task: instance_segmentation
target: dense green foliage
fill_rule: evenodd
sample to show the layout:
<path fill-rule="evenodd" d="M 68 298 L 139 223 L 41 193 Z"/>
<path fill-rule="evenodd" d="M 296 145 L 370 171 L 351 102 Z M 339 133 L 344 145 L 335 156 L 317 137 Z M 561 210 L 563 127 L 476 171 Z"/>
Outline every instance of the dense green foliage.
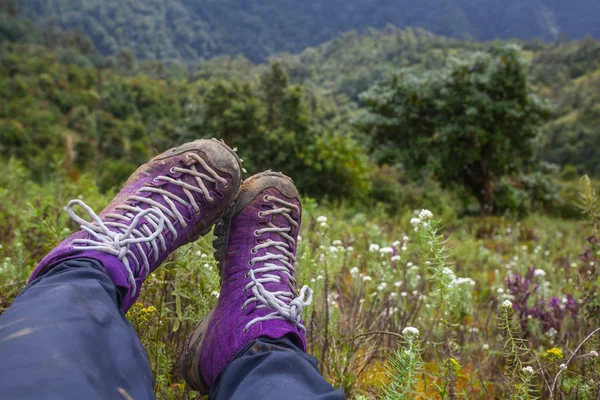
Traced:
<path fill-rule="evenodd" d="M 600 25 L 598 19 L 600 4 L 594 0 L 572 0 L 567 3 L 557 0 L 507 0 L 503 1 L 443 0 L 402 1 L 394 0 L 312 0 L 308 1 L 278 0 L 247 2 L 236 0 L 147 0 L 142 2 L 135 0 L 20 0 L 24 11 L 40 23 L 50 21 L 64 28 L 81 27 L 92 38 L 97 49 L 104 55 L 114 54 L 123 47 L 133 48 L 139 58 L 168 60 L 179 59 L 191 61 L 223 54 L 242 54 L 255 61 L 262 61 L 268 56 L 282 52 L 296 52 L 329 40 L 342 32 L 353 30 L 362 32 L 370 28 L 382 28 L 387 25 L 421 27 L 440 35 L 462 38 L 469 36 L 484 40 L 498 38 L 555 39 L 561 34 L 579 38 L 589 34 L 600 37 Z"/>
<path fill-rule="evenodd" d="M 491 212 L 494 207 L 495 188 L 498 180 L 507 175 L 526 170 L 533 163 L 534 143 L 543 121 L 549 114 L 549 109 L 538 100 L 529 87 L 525 63 L 517 46 L 499 48 L 497 54 L 477 53 L 465 58 L 450 58 L 444 69 L 417 76 L 411 70 L 402 70 L 387 81 L 383 81 L 361 96 L 367 110 L 359 122 L 363 129 L 383 150 L 387 162 L 403 161 L 414 175 L 420 176 L 424 168 L 431 170 L 443 186 L 461 185 L 477 199 L 483 212 Z"/>
<path fill-rule="evenodd" d="M 38 180 L 47 177 L 46 163 L 64 160 L 73 178 L 86 171 L 94 172 L 103 191 L 119 184 L 128 173 L 146 158 L 184 140 L 202 137 L 220 137 L 239 149 L 249 172 L 271 168 L 291 174 L 305 194 L 320 198 L 359 200 L 366 204 L 385 203 L 390 211 L 415 207 L 422 199 L 439 200 L 439 187 L 460 184 L 457 179 L 445 179 L 439 173 L 413 184 L 410 179 L 418 163 L 399 152 L 383 153 L 372 136 L 363 134 L 355 124 L 358 113 L 365 105 L 358 96 L 378 82 L 388 82 L 398 69 L 409 67 L 418 75 L 439 75 L 449 57 L 468 58 L 474 52 L 494 53 L 497 44 L 439 37 L 421 29 L 370 31 L 362 35 L 352 31 L 316 48 L 310 48 L 297 55 L 281 55 L 266 65 L 255 65 L 243 58 L 216 57 L 189 69 L 179 64 L 137 60 L 130 50 L 120 49 L 114 57 L 100 57 L 82 32 L 68 32 L 51 25 L 40 32 L 29 23 L 0 12 L 1 51 L 0 90 L 3 101 L 0 111 L 0 152 L 26 160 Z M 600 170 L 600 157 L 594 157 L 600 95 L 594 87 L 600 83 L 600 44 L 592 39 L 548 45 L 524 41 L 522 55 L 531 61 L 529 79 L 538 95 L 556 104 L 554 117 L 535 141 L 538 158 L 566 167 L 561 179 Z M 537 168 L 529 171 L 520 170 L 495 180 L 496 211 L 524 215 L 534 209 L 567 216 L 579 215 L 572 207 L 572 185 L 558 182 L 556 167 Z M 462 113 L 464 98 L 457 98 L 444 117 L 438 115 L 438 123 Z M 435 210 L 446 208 L 441 201 Z M 488 124 L 484 131 L 495 129 Z M 464 205 L 471 201 L 461 197 Z M 465 79 L 477 77 L 471 73 Z"/>
<path fill-rule="evenodd" d="M 464 41 L 436 36 L 422 30 L 388 28 L 378 32 L 372 31 L 360 36 L 352 31 L 318 47 L 307 49 L 297 55 L 284 55 L 277 58 L 288 68 L 292 81 L 321 90 L 339 104 L 341 115 L 352 114 L 360 106 L 359 95 L 381 79 L 386 79 L 401 68 L 411 67 L 415 72 L 436 70 L 442 68 L 449 56 L 464 57 L 470 53 L 480 51 L 492 53 L 500 43 L 482 43 L 470 40 Z M 563 166 L 572 165 L 581 173 L 599 174 L 600 168 L 600 157 L 596 156 L 600 107 L 600 42 L 588 38 L 581 41 L 559 42 L 547 45 L 537 42 L 522 42 L 523 55 L 530 63 L 529 74 L 533 88 L 541 99 L 548 99 L 555 106 L 552 119 L 544 128 L 537 142 L 541 159 Z"/>
<path fill-rule="evenodd" d="M 359 197 L 368 190 L 367 159 L 354 140 L 337 126 L 329 125 L 326 118 L 321 115 L 320 99 L 298 86 L 289 85 L 284 71 L 274 64 L 257 83 L 231 80 L 197 80 L 191 83 L 184 80 L 161 80 L 142 75 L 123 76 L 118 73 L 119 66 L 96 69 L 85 56 L 70 47 L 56 51 L 40 46 L 6 42 L 0 45 L 0 151 L 5 157 L 14 156 L 24 160 L 40 180 L 52 173 L 46 166 L 63 158 L 71 174 L 92 170 L 98 175 L 100 187 L 106 189 L 121 183 L 135 167 L 157 151 L 162 151 L 182 141 L 205 137 L 218 137 L 239 148 L 250 172 L 273 168 L 298 177 L 297 184 L 306 193 L 315 196 Z M 279 80 L 269 78 L 278 72 L 281 76 Z"/>

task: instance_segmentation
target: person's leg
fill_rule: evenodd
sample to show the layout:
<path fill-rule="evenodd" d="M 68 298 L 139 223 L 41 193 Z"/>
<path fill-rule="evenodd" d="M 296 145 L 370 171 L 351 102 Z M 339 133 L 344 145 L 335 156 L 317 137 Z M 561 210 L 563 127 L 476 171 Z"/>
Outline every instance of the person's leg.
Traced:
<path fill-rule="evenodd" d="M 317 360 L 299 349 L 287 336 L 280 339 L 273 339 L 261 337 L 248 344 L 224 369 L 217 377 L 210 389 L 210 398 L 217 400 L 250 400 L 254 399 L 269 400 L 278 400 L 284 398 L 288 400 L 343 400 L 345 396 L 342 389 L 335 389 L 322 377 L 317 368 Z"/>
<path fill-rule="evenodd" d="M 177 248 L 189 243 L 210 230 L 213 224 L 222 217 L 241 184 L 241 161 L 229 147 L 217 140 L 197 140 L 169 150 L 157 156 L 136 170 L 110 204 L 98 215 L 81 200 L 71 200 L 66 207 L 68 214 L 82 227 L 44 257 L 30 276 L 29 285 L 0 318 L 0 398 L 121 399 L 145 400 L 153 398 L 150 370 L 143 348 L 123 315 L 138 297 L 144 280 Z M 92 221 L 80 217 L 75 211 L 77 207 L 86 212 Z"/>
<path fill-rule="evenodd" d="M 278 173 L 266 172 L 249 178 L 243 183 L 231 209 L 216 226 L 214 246 L 221 277 L 221 290 L 216 307 L 200 322 L 187 340 L 181 360 L 183 376 L 191 388 L 201 393 L 210 393 L 211 398 L 220 399 L 232 398 L 239 399 L 344 399 L 344 391 L 334 389 L 321 375 L 316 367 L 316 360 L 306 354 L 306 330 L 301 317 L 302 310 L 312 302 L 312 291 L 306 286 L 299 288 L 296 279 L 295 257 L 301 218 L 300 197 L 290 178 Z"/>
<path fill-rule="evenodd" d="M 90 259 L 73 259 L 60 264 L 32 282 L 0 317 L 0 397 L 8 399 L 68 399 L 127 399 L 128 394 L 132 399 L 154 399 L 153 379 L 146 353 L 120 306 L 120 294 L 104 268 L 98 261 Z"/>

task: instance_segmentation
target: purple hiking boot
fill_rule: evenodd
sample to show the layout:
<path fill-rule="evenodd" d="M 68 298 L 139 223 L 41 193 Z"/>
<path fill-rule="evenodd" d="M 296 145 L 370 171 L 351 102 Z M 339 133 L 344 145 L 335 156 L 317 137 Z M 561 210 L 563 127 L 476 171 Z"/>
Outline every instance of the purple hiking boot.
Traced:
<path fill-rule="evenodd" d="M 301 205 L 298 193 L 291 179 L 279 173 L 265 172 L 249 178 L 242 184 L 240 191 L 231 209 L 215 228 L 215 256 L 218 261 L 222 287 L 217 305 L 196 327 L 194 332 L 188 337 L 181 359 L 184 378 L 191 388 L 202 393 L 206 393 L 218 374 L 248 343 L 260 337 L 277 339 L 287 335 L 300 349 L 306 350 L 305 328 L 301 319 L 302 309 L 311 303 L 312 291 L 305 285 L 298 293 L 294 266 L 297 240 L 301 219 Z"/>
<path fill-rule="evenodd" d="M 71 235 L 48 254 L 33 271 L 30 282 L 45 273 L 60 262 L 75 258 L 90 258 L 100 261 L 123 296 L 123 308 L 126 312 L 137 298 L 143 281 L 153 271 L 177 248 L 194 240 L 210 231 L 211 227 L 221 218 L 237 193 L 241 183 L 241 162 L 235 153 L 221 141 L 213 140 L 197 140 L 169 150 L 157 156 L 136 170 L 110 204 L 98 215 L 81 200 L 71 200 L 66 207 L 72 219 L 80 225 L 82 230 Z M 75 213 L 74 206 L 80 206 L 93 220 L 89 222 Z"/>

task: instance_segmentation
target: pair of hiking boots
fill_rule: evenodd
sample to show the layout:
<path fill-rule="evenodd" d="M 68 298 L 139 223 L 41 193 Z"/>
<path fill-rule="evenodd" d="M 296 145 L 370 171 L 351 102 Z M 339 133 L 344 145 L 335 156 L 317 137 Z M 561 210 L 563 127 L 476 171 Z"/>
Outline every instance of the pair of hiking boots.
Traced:
<path fill-rule="evenodd" d="M 276 339 L 286 336 L 304 351 L 306 347 L 305 330 L 301 320 L 302 309 L 311 302 L 311 290 L 305 286 L 299 291 L 295 277 L 294 261 L 301 218 L 301 205 L 298 193 L 291 179 L 279 173 L 263 172 L 241 182 L 242 166 L 237 154 L 220 140 L 195 140 L 157 156 L 136 170 L 110 204 L 98 215 L 81 200 L 72 200 L 67 206 L 67 212 L 82 228 L 51 251 L 34 270 L 30 281 L 40 276 L 60 262 L 76 258 L 91 258 L 101 262 L 122 295 L 122 303 L 125 313 L 138 297 L 143 281 L 177 248 L 193 241 L 206 234 L 216 224 L 213 244 L 221 278 L 221 289 L 217 305 L 197 326 L 186 342 L 182 359 L 184 378 L 194 390 L 205 393 L 220 372 L 248 343 L 260 337 Z M 75 212 L 75 206 L 81 207 L 92 219 L 90 223 Z"/>

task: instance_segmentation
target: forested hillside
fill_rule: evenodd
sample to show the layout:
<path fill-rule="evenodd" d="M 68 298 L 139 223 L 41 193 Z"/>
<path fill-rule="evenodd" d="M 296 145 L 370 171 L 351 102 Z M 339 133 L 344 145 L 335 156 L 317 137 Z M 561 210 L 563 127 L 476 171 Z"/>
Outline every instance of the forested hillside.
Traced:
<path fill-rule="evenodd" d="M 23 11 L 40 24 L 55 24 L 64 28 L 81 28 L 91 37 L 98 51 L 105 55 L 114 54 L 123 47 L 133 48 L 138 58 L 170 60 L 178 59 L 191 61 L 223 54 L 235 55 L 241 54 L 254 61 L 263 61 L 267 56 L 282 52 L 297 52 L 331 39 L 343 32 L 351 30 L 362 32 L 372 28 L 382 28 L 389 24 L 399 27 L 420 27 L 439 35 L 461 38 L 472 37 L 481 40 L 508 38 L 555 40 L 561 35 L 581 39 L 586 33 L 600 38 L 600 2 L 593 0 L 574 0 L 567 2 L 555 0 L 508 0 L 499 2 L 491 0 L 425 0 L 421 1 L 395 0 L 311 0 L 307 1 L 273 0 L 254 2 L 235 0 L 145 0 L 20 0 Z"/>
<path fill-rule="evenodd" d="M 410 68 L 416 73 L 440 68 L 448 57 L 476 51 L 490 52 L 502 42 L 479 42 L 471 40 L 460 40 L 437 36 L 423 30 L 387 28 L 381 31 L 371 31 L 362 35 L 352 32 L 346 33 L 320 46 L 306 49 L 297 55 L 285 55 L 274 58 L 286 66 L 293 81 L 321 91 L 334 99 L 344 109 L 356 109 L 361 103 L 358 96 L 376 82 L 403 68 Z M 530 63 L 530 77 L 540 97 L 549 99 L 554 106 L 553 118 L 548 124 L 541 139 L 543 159 L 563 166 L 569 164 L 576 166 L 580 171 L 596 175 L 600 174 L 600 136 L 598 129 L 600 122 L 600 42 L 588 37 L 584 40 L 550 44 L 535 42 L 520 42 L 523 49 L 523 55 Z"/>
<path fill-rule="evenodd" d="M 493 53 L 505 43 L 454 39 L 435 35 L 422 29 L 387 29 L 363 33 L 349 32 L 319 46 L 306 49 L 297 55 L 282 54 L 271 58 L 269 64 L 255 64 L 242 57 L 221 56 L 186 67 L 182 64 L 136 59 L 132 52 L 121 50 L 114 56 L 103 57 L 94 52 L 93 43 L 80 31 L 64 31 L 57 27 L 46 27 L 42 34 L 27 21 L 13 19 L 4 12 L 0 25 L 3 35 L 0 77 L 3 106 L 0 119 L 2 138 L 0 152 L 24 159 L 40 180 L 53 171 L 37 167 L 60 159 L 73 174 L 88 171 L 96 173 L 100 187 L 106 189 L 118 184 L 137 164 L 152 154 L 187 139 L 213 136 L 223 138 L 239 148 L 249 170 L 273 168 L 293 173 L 303 171 L 298 184 L 306 195 L 359 200 L 371 193 L 371 199 L 408 207 L 426 193 L 418 185 L 411 188 L 412 196 L 397 197 L 401 182 L 404 193 L 409 183 L 399 151 L 379 149 L 369 133 L 362 130 L 357 122 L 365 108 L 361 94 L 380 82 L 384 82 L 404 69 L 416 77 L 428 71 L 444 70 L 449 59 L 477 52 Z M 529 62 L 528 75 L 534 92 L 551 103 L 551 115 L 536 141 L 536 157 L 574 173 L 600 174 L 598 122 L 600 111 L 600 43 L 592 39 L 561 43 L 521 42 L 521 55 Z M 517 187 L 547 185 L 538 173 L 534 179 L 527 175 L 508 183 Z M 546 192 L 544 205 L 554 198 Z"/>

